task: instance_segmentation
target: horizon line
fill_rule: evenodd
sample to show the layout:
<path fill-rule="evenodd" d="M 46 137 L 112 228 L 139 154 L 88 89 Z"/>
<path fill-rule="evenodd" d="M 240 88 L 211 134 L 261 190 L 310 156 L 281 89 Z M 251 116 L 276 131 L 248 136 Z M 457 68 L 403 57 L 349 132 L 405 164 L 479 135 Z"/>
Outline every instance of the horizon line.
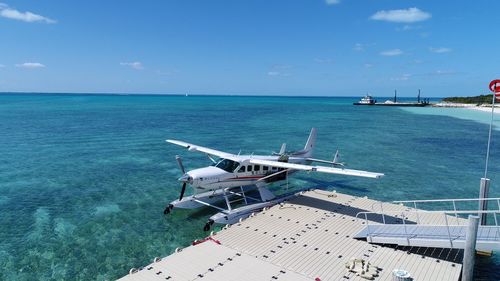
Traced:
<path fill-rule="evenodd" d="M 0 95 L 7 95 L 11 94 L 18 95 L 76 95 L 101 96 L 175 96 L 214 97 L 225 97 L 223 96 L 232 97 L 299 97 L 304 98 L 308 97 L 315 98 L 358 98 L 363 96 L 335 95 L 298 95 L 264 94 L 184 94 L 162 93 L 127 93 L 105 92 L 23 92 L 7 91 L 5 92 L 0 92 Z M 424 98 L 441 99 L 446 97 L 422 97 Z M 415 96 L 406 96 L 402 95 L 398 97 L 405 98 L 411 98 Z M 392 98 L 392 96 L 377 96 L 383 98 Z"/>

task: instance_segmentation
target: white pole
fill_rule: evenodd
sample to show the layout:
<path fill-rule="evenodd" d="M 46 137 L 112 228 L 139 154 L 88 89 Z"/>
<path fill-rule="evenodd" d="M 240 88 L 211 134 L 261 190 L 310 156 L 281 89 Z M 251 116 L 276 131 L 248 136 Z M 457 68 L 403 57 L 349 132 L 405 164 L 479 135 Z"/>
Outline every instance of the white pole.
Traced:
<path fill-rule="evenodd" d="M 479 205 L 479 210 L 482 211 L 487 211 L 488 207 L 488 201 L 483 199 L 487 199 L 488 197 L 490 183 L 490 179 L 482 178 L 481 177 L 480 186 L 480 191 L 479 200 L 480 198 Z M 480 224 L 483 225 L 487 225 L 487 213 L 481 213 L 480 216 Z"/>
<path fill-rule="evenodd" d="M 466 238 L 464 251 L 462 273 L 462 281 L 473 281 L 473 273 L 475 261 L 476 248 L 477 230 L 478 232 L 479 217 L 477 216 L 469 215 L 468 220 L 468 224 L 466 232 Z"/>
<path fill-rule="evenodd" d="M 494 116 L 495 100 L 496 99 L 495 92 L 493 92 L 492 105 L 491 119 L 490 121 L 489 134 L 488 138 L 487 151 L 486 159 L 485 168 L 484 178 L 487 179 L 487 175 L 489 158 L 490 146 L 492 130 L 492 125 Z M 495 89 L 496 91 L 496 87 L 495 85 Z"/>

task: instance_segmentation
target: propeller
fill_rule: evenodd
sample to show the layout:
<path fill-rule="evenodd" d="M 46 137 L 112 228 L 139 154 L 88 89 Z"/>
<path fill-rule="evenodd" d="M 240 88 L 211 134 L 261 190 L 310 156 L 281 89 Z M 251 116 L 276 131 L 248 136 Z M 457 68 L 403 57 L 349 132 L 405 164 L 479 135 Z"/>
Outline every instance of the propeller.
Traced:
<path fill-rule="evenodd" d="M 177 161 L 181 171 L 182 171 L 183 175 L 178 179 L 179 181 L 183 182 L 180 194 L 179 200 L 180 202 L 183 198 L 185 191 L 187 183 L 189 182 L 191 178 L 190 177 L 187 173 L 186 175 L 185 169 L 182 162 L 181 157 L 178 155 L 176 155 L 176 161 Z M 165 208 L 163 213 L 165 214 L 165 215 L 170 213 L 174 207 L 174 205 L 170 204 L 166 207 Z"/>
<path fill-rule="evenodd" d="M 176 159 L 181 170 L 183 174 L 183 176 L 178 179 L 183 182 L 179 199 L 180 202 L 182 200 L 186 189 L 187 182 L 189 181 L 189 177 L 186 173 L 180 156 L 178 155 L 176 155 Z"/>
<path fill-rule="evenodd" d="M 182 187 L 180 195 L 179 200 L 180 202 L 183 198 L 185 192 L 186 186 L 187 183 L 185 181 L 182 186 Z"/>
<path fill-rule="evenodd" d="M 176 155 L 176 159 L 181 170 L 184 175 L 185 173 L 185 169 L 182 163 L 181 157 L 178 155 Z"/>

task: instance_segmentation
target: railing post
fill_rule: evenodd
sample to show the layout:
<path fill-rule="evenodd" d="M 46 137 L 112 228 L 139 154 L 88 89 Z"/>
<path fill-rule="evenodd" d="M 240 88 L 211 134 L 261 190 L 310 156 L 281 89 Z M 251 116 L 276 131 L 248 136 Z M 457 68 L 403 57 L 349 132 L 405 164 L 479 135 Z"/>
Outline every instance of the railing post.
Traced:
<path fill-rule="evenodd" d="M 406 238 L 407 242 L 407 245 L 410 246 L 409 237 L 407 232 L 406 223 L 405 224 L 406 219 L 404 213 L 403 214 L 403 224 Z"/>
<path fill-rule="evenodd" d="M 457 212 L 455 200 L 451 201 L 453 202 L 453 207 L 455 212 L 456 222 L 457 220 L 457 225 L 459 225 L 458 214 Z"/>
<path fill-rule="evenodd" d="M 417 219 L 417 223 L 420 224 L 419 214 L 417 210 L 417 205 L 416 201 L 412 202 L 414 203 L 414 207 Z"/>
<path fill-rule="evenodd" d="M 500 229 L 498 223 L 497 216 L 497 212 L 496 212 L 494 213 L 493 214 L 495 223 L 496 231 L 496 236 L 494 237 L 497 237 L 497 235 L 500 239 Z"/>
<path fill-rule="evenodd" d="M 364 215 L 365 213 L 365 220 L 367 228 L 367 241 L 369 237 L 370 241 L 371 243 L 371 232 L 369 226 L 368 220 L 367 218 L 367 214 L 365 211 Z"/>
<path fill-rule="evenodd" d="M 453 248 L 453 242 L 452 240 L 450 231 L 447 217 L 446 213 L 447 212 L 443 213 L 445 218 L 445 220 L 448 236 L 450 243 L 450 248 L 454 249 Z"/>
<path fill-rule="evenodd" d="M 380 204 L 381 206 L 381 210 L 382 216 L 383 224 L 386 224 L 384 211 L 383 210 L 383 203 L 381 200 Z"/>
<path fill-rule="evenodd" d="M 475 260 L 476 248 L 476 243 L 479 221 L 479 217 L 475 216 L 469 215 L 468 220 L 468 224 L 467 228 L 465 245 L 463 261 L 462 277 L 461 281 L 473 281 L 473 272 Z"/>
<path fill-rule="evenodd" d="M 481 178 L 480 185 L 479 207 L 480 212 L 481 211 L 485 211 L 489 208 L 487 206 L 488 204 L 488 199 L 487 201 L 489 191 L 490 179 L 486 178 Z M 482 225 L 486 225 L 487 223 L 487 213 L 482 213 L 480 216 L 480 224 Z"/>

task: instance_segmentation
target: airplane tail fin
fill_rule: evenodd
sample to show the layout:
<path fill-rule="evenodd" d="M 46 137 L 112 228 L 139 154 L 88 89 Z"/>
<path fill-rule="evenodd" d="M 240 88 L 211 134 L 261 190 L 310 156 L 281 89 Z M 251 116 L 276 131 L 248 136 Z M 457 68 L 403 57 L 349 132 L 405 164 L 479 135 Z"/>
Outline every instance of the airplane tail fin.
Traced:
<path fill-rule="evenodd" d="M 279 154 L 282 155 L 286 153 L 286 143 L 283 143 L 280 149 Z"/>
<path fill-rule="evenodd" d="M 316 137 L 317 133 L 316 132 L 316 128 L 312 128 L 308 139 L 306 143 L 304 148 L 305 156 L 307 157 L 311 157 L 313 153 L 315 146 L 316 141 Z"/>

